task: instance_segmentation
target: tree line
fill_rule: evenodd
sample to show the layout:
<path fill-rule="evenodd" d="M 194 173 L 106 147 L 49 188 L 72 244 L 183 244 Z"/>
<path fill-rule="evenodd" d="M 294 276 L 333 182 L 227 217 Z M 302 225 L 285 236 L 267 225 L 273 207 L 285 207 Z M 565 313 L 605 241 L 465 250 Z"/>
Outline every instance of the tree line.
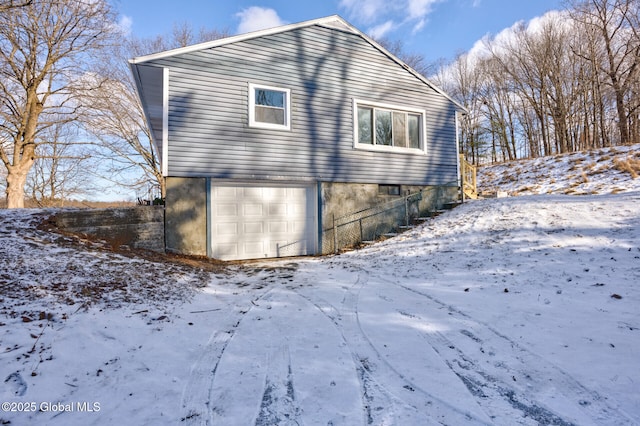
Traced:
<path fill-rule="evenodd" d="M 131 36 L 118 23 L 116 11 L 108 0 L 0 0 L 0 162 L 0 186 L 6 193 L 8 207 L 23 207 L 26 196 L 45 206 L 99 189 L 95 184 L 97 179 L 133 189 L 152 188 L 156 197 L 163 198 L 165 189 L 159 161 L 135 88 L 127 59 L 230 35 L 225 31 L 192 28 L 187 24 L 175 25 L 171 34 L 144 39 Z M 484 38 L 481 48 L 459 55 L 431 78 L 469 111 L 461 118 L 461 151 L 474 163 L 511 160 L 635 142 L 640 142 L 640 0 L 573 0 L 564 11 L 548 14 L 527 25 L 521 23 L 497 36 Z M 436 65 L 426 63 L 421 55 L 404 53 L 400 42 L 380 40 L 381 44 L 422 74 L 430 74 Z"/>
<path fill-rule="evenodd" d="M 468 113 L 461 118 L 462 150 L 468 160 L 476 164 L 536 157 L 640 142 L 640 0 L 578 0 L 568 3 L 566 10 L 549 13 L 527 24 L 520 23 L 496 36 L 486 38 L 472 51 L 459 55 L 450 63 L 443 67 L 435 78 L 444 89 L 467 108 Z"/>

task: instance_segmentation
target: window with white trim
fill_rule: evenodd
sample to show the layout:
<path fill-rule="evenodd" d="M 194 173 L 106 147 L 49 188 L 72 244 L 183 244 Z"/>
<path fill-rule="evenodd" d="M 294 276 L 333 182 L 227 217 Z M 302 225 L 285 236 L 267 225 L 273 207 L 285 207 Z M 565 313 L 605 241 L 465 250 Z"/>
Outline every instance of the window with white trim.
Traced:
<path fill-rule="evenodd" d="M 249 86 L 249 126 L 254 127 L 285 130 L 290 130 L 290 89 L 259 85 L 250 83 Z"/>
<path fill-rule="evenodd" d="M 420 154 L 426 154 L 425 119 L 425 111 L 417 109 L 385 104 L 354 100 L 354 113 L 355 117 L 354 130 L 354 147 L 360 149 L 394 152 L 402 152 Z"/>

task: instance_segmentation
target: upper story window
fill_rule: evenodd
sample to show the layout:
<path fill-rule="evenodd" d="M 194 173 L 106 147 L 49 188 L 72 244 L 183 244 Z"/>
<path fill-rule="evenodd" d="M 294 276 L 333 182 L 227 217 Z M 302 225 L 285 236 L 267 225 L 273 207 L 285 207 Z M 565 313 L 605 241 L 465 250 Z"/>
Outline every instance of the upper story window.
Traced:
<path fill-rule="evenodd" d="M 354 100 L 354 112 L 355 118 L 354 133 L 354 148 L 382 151 L 426 154 L 426 141 L 424 125 L 425 121 L 425 110 L 401 107 L 392 105 Z"/>
<path fill-rule="evenodd" d="M 290 130 L 290 90 L 281 88 L 253 84 L 249 84 L 249 126 L 254 127 L 286 130 Z"/>

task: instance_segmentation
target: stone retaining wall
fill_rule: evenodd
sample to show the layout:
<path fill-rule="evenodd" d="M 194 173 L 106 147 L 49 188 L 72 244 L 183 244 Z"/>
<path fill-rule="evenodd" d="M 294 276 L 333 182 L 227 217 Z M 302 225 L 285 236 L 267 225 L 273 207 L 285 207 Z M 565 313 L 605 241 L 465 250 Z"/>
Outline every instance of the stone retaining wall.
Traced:
<path fill-rule="evenodd" d="M 141 206 L 132 208 L 97 209 L 69 210 L 56 213 L 52 220 L 58 228 L 64 231 L 106 241 L 116 249 L 125 246 L 137 249 L 144 249 L 159 252 L 165 252 L 164 235 L 164 206 Z"/>

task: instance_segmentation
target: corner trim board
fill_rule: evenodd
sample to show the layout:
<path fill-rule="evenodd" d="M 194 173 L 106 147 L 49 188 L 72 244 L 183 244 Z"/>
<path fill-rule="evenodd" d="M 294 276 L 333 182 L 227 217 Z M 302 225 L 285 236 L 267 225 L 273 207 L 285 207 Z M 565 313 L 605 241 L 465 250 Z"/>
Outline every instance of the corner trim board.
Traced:
<path fill-rule="evenodd" d="M 162 125 L 162 173 L 164 177 L 168 176 L 168 148 L 169 126 L 169 80 L 170 72 L 169 68 L 163 68 L 163 102 Z"/>

